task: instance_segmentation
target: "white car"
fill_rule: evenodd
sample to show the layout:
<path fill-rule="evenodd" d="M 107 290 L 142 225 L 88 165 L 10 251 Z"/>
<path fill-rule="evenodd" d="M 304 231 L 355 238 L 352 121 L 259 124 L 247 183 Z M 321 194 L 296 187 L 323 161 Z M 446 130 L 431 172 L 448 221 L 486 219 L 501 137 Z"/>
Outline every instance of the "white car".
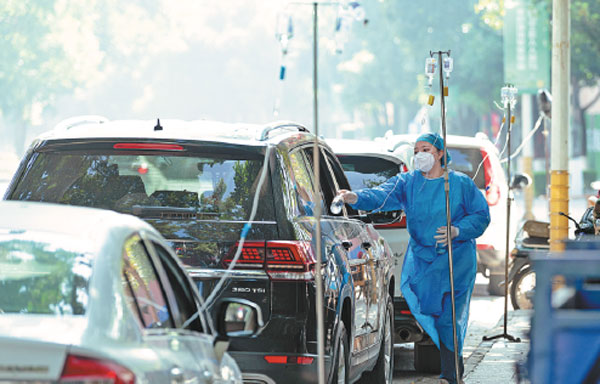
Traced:
<path fill-rule="evenodd" d="M 159 233 L 143 221 L 132 216 L 95 209 L 40 203 L 2 201 L 0 205 L 0 335 L 0 382 L 63 383 L 210 383 L 215 382 L 242 383 L 242 375 L 234 360 L 225 352 L 227 341 L 217 341 L 209 319 L 199 310 L 201 302 L 195 286 Z M 246 311 L 249 336 L 254 333 L 261 322 L 261 311 L 251 303 L 231 302 L 223 303 L 217 325 L 223 337 L 226 329 L 240 326 L 240 311 Z"/>
<path fill-rule="evenodd" d="M 504 295 L 504 287 L 499 285 L 504 279 L 504 265 L 506 245 L 506 229 L 508 188 L 505 173 L 499 158 L 498 150 L 485 134 L 479 132 L 475 137 L 451 135 L 447 136 L 448 150 L 452 158 L 449 167 L 470 176 L 486 198 L 490 211 L 491 221 L 487 229 L 481 237 L 477 239 L 478 271 L 490 279 L 488 289 L 489 294 Z M 389 153 L 406 156 L 407 144 L 413 147 L 418 135 L 404 134 L 397 135 L 388 134 L 383 138 L 379 138 L 375 141 L 380 145 L 384 145 Z M 407 163 L 412 163 L 407 158 Z"/>

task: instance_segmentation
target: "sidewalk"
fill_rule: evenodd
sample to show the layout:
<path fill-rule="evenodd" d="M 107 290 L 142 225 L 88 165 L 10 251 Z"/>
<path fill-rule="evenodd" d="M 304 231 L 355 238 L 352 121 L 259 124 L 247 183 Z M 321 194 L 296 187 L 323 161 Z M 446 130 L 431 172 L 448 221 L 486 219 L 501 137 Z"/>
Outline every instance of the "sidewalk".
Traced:
<path fill-rule="evenodd" d="M 507 334 L 520 338 L 521 342 L 514 342 L 502 337 L 487 341 L 482 341 L 465 362 L 465 374 L 464 378 L 466 384 L 515 383 L 528 383 L 524 380 L 518 381 L 516 363 L 526 361 L 530 343 L 529 337 L 531 310 L 508 311 Z M 487 336 L 503 334 L 504 330 L 503 318 L 501 318 L 497 325 Z"/>

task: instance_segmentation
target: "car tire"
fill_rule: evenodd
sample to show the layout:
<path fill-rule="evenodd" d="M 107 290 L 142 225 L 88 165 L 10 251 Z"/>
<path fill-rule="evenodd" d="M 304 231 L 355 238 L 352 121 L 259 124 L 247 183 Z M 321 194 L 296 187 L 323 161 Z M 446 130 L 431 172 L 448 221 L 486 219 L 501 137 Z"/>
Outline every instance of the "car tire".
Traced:
<path fill-rule="evenodd" d="M 520 309 L 533 309 L 533 302 L 530 298 L 526 297 L 527 292 L 535 289 L 535 273 L 530 265 L 528 267 L 521 269 L 514 277 L 510 288 L 511 302 L 512 305 L 515 310 Z M 525 288 L 524 284 L 530 285 Z"/>
<path fill-rule="evenodd" d="M 338 335 L 336 345 L 335 363 L 333 366 L 333 373 L 331 383 L 334 384 L 348 384 L 349 382 L 348 376 L 350 364 L 349 363 L 349 349 L 347 333 L 343 322 L 340 322 L 338 326 Z"/>
<path fill-rule="evenodd" d="M 359 383 L 369 384 L 374 383 L 391 384 L 393 379 L 394 364 L 393 323 L 393 308 L 392 299 L 388 296 L 385 315 L 385 321 L 383 327 L 383 337 L 376 364 L 371 371 L 363 373 Z"/>
<path fill-rule="evenodd" d="M 426 342 L 415 343 L 414 348 L 414 367 L 417 372 L 437 374 L 441 373 L 441 363 L 440 352 L 436 345 L 428 338 Z"/>
<path fill-rule="evenodd" d="M 504 284 L 503 283 L 505 279 L 505 274 L 490 274 L 489 279 L 488 289 L 488 293 L 493 296 L 504 296 L 505 292 Z"/>

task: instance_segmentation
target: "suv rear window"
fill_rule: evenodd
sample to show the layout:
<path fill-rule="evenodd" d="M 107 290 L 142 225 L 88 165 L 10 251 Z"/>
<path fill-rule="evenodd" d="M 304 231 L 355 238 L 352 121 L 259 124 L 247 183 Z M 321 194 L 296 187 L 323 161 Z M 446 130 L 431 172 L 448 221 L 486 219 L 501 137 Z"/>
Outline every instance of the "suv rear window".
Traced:
<path fill-rule="evenodd" d="M 338 155 L 338 159 L 342 165 L 345 174 L 352 190 L 376 187 L 400 172 L 400 166 L 392 161 L 381 158 L 370 156 L 348 155 Z"/>
<path fill-rule="evenodd" d="M 449 146 L 448 151 L 451 157 L 451 161 L 449 164 L 449 168 L 463 173 L 470 177 L 475 183 L 479 189 L 485 189 L 485 174 L 484 165 L 482 163 L 483 159 L 481 150 L 477 148 L 450 148 Z M 477 170 L 481 163 L 478 173 Z M 477 172 L 476 177 L 473 179 L 476 173 Z"/>
<path fill-rule="evenodd" d="M 257 155 L 253 157 L 213 153 L 195 156 L 191 155 L 183 156 L 127 152 L 120 154 L 95 154 L 58 151 L 35 153 L 29 163 L 14 192 L 9 198 L 15 200 L 31 200 L 101 208 L 127 213 L 141 212 L 139 208 L 159 209 L 180 209 L 205 215 L 209 218 L 219 220 L 248 220 L 254 194 L 263 164 L 264 157 Z M 272 201 L 270 183 L 267 177 L 262 193 L 264 198 L 257 213 L 257 220 L 271 220 L 274 216 L 272 204 L 265 203 Z"/>

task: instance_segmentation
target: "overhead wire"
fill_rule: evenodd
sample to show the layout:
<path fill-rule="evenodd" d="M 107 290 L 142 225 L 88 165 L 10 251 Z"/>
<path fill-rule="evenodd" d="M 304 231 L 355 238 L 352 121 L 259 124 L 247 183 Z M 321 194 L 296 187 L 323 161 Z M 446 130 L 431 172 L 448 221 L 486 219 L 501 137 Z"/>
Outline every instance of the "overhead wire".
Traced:
<path fill-rule="evenodd" d="M 251 229 L 253 220 L 256 215 L 260 192 L 265 181 L 271 152 L 273 148 L 272 146 L 267 146 L 265 153 L 265 158 L 259 179 L 254 196 L 250 215 L 241 232 L 236 251 L 234 256 L 228 267 L 224 272 L 217 283 L 213 288 L 210 295 L 205 299 L 200 310 L 205 312 L 212 303 L 221 289 L 223 285 L 230 275 L 232 270 L 235 266 L 242 252 L 247 235 Z M 183 324 L 183 329 L 187 326 L 199 316 L 199 312 L 197 312 L 192 316 Z"/>

